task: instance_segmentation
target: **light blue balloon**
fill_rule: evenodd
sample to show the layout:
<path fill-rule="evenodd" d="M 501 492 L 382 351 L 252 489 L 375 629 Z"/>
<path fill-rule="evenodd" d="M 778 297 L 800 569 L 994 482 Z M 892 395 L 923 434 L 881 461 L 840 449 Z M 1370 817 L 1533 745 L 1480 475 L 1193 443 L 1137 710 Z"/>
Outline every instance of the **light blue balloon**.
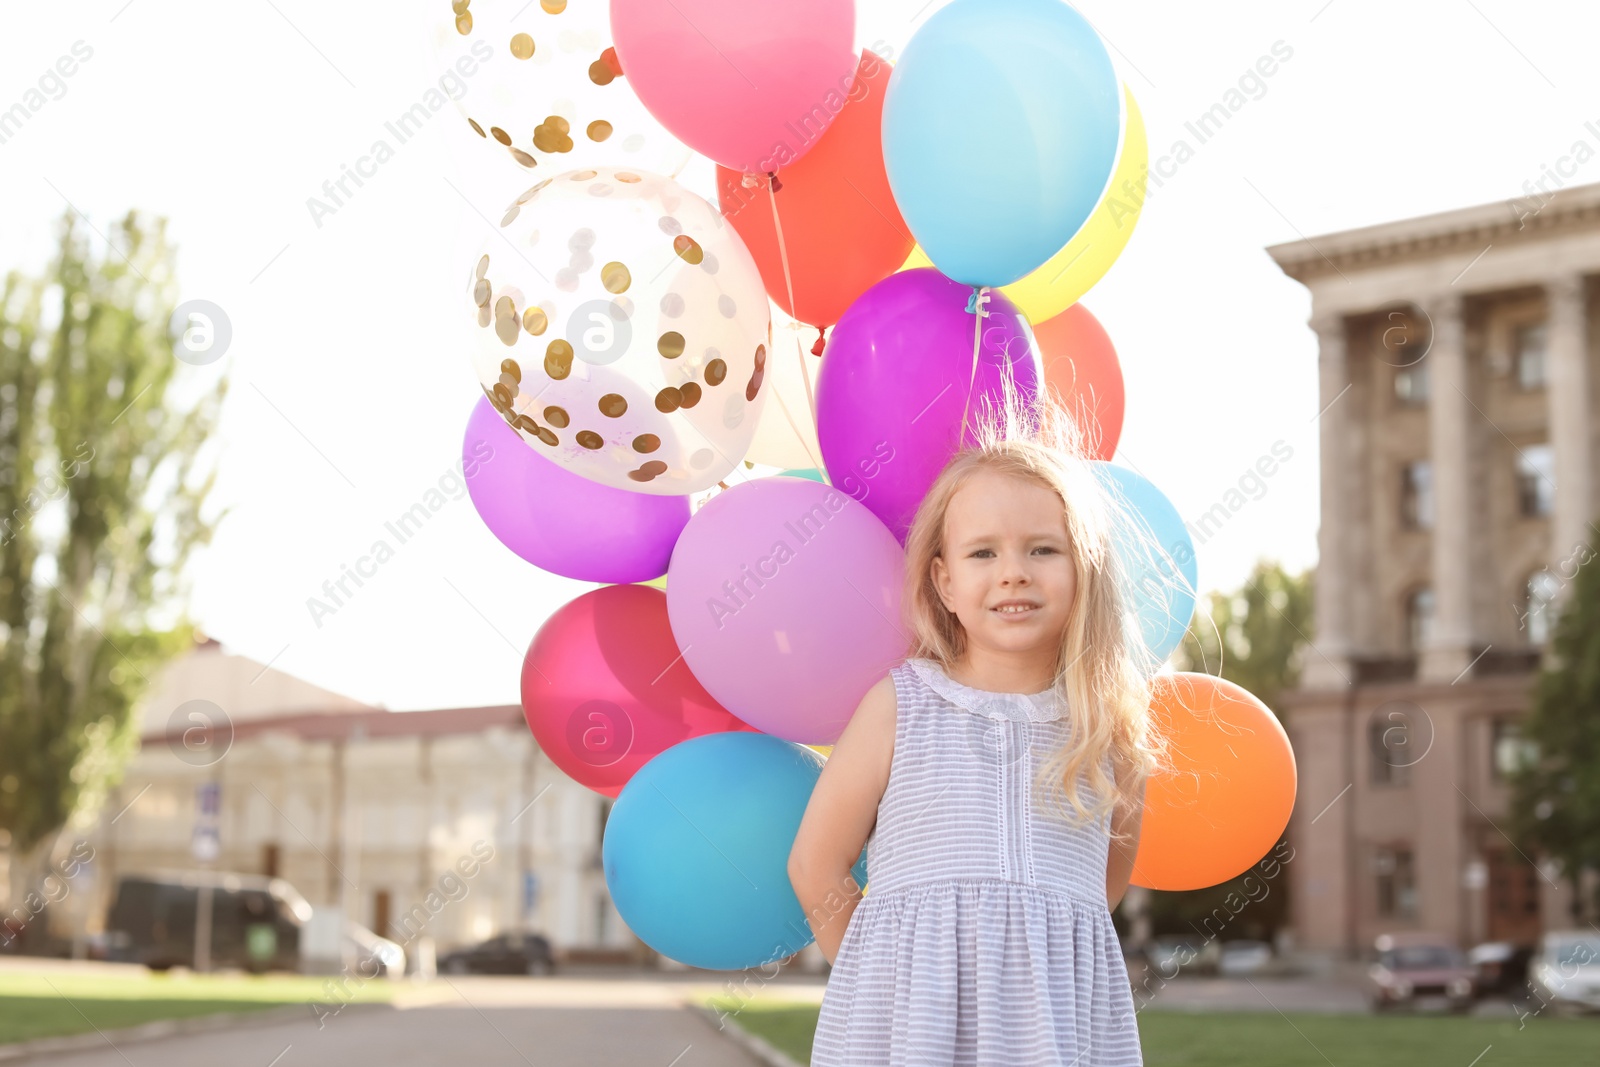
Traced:
<path fill-rule="evenodd" d="M 1195 606 L 1198 575 L 1195 549 L 1182 517 L 1163 493 L 1144 477 L 1124 467 L 1102 461 L 1090 461 L 1094 471 L 1110 497 L 1116 517 L 1114 540 L 1124 574 L 1123 597 L 1138 613 L 1140 630 L 1147 648 L 1157 662 L 1162 661 L 1178 646 L 1191 620 Z"/>
<path fill-rule="evenodd" d="M 781 475 L 807 479 L 826 484 L 826 480 L 821 471 L 814 468 L 807 468 L 805 469 L 794 469 L 782 471 Z"/>
<path fill-rule="evenodd" d="M 956 0 L 937 12 L 914 34 L 890 79 L 883 111 L 884 158 L 893 195 L 914 237 L 940 272 L 967 285 L 997 287 L 1016 281 L 1043 265 L 1074 237 L 1097 205 L 1114 168 L 1121 129 L 1121 93 L 1109 55 L 1092 25 L 1062 0 Z"/>
<path fill-rule="evenodd" d="M 784 959 L 815 940 L 788 876 L 787 863 L 804 812 L 823 765 L 823 756 L 807 747 L 757 732 L 722 732 L 691 738 L 662 751 L 637 771 L 622 790 L 609 814 L 602 843 L 603 874 L 612 899 L 628 927 L 653 949 L 678 962 L 707 969 L 742 969 Z M 866 883 L 865 850 L 851 872 L 859 887 Z"/>

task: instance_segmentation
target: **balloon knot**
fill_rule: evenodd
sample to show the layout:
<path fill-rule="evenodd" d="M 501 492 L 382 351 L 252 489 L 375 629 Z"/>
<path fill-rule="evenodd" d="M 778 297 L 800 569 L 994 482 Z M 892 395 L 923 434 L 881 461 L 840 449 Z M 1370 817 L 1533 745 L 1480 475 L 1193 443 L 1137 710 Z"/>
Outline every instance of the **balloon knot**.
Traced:
<path fill-rule="evenodd" d="M 819 357 L 823 355 L 826 346 L 825 327 L 819 327 L 819 335 L 811 350 L 813 355 Z"/>
<path fill-rule="evenodd" d="M 966 306 L 966 313 L 979 315 L 981 317 L 987 317 L 988 313 L 986 309 L 990 291 L 988 287 L 975 287 Z"/>
<path fill-rule="evenodd" d="M 782 184 L 777 175 L 776 170 L 768 173 L 769 180 L 772 193 L 777 194 L 782 188 Z"/>
<path fill-rule="evenodd" d="M 751 189 L 758 187 L 761 183 L 761 176 L 752 172 L 742 174 L 741 183 L 742 188 Z"/>

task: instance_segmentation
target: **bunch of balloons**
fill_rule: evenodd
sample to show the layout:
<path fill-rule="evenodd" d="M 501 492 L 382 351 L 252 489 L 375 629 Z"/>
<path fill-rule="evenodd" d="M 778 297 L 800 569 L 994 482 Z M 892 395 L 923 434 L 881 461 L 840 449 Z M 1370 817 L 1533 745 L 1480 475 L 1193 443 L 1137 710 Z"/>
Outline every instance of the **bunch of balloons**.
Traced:
<path fill-rule="evenodd" d="M 896 65 L 854 46 L 855 0 L 614 0 L 602 5 L 537 0 L 439 0 L 435 50 L 483 79 L 458 100 L 473 153 L 533 179 L 501 212 L 495 233 L 469 264 L 461 307 L 483 396 L 470 416 L 463 451 L 471 496 L 489 530 L 527 563 L 598 587 L 559 609 L 536 632 L 523 663 L 521 694 L 528 725 L 545 753 L 573 780 L 614 799 L 601 849 L 608 889 L 631 930 L 663 955 L 691 965 L 731 970 L 783 959 L 813 940 L 786 873 L 788 854 L 824 757 L 866 691 L 910 649 L 901 609 L 905 532 L 938 469 L 971 437 L 972 414 L 1004 395 L 1056 391 L 1095 445 L 1097 473 L 1125 505 L 1124 563 L 1145 641 L 1158 660 L 1176 648 L 1194 606 L 1194 552 L 1180 516 L 1154 485 L 1111 462 L 1123 421 L 1122 376 L 1110 338 L 1078 300 L 1114 263 L 1138 219 L 1148 158 L 1140 115 L 1093 27 L 1062 0 L 953 0 L 918 29 Z M 716 205 L 674 180 L 692 151 L 717 163 Z"/>

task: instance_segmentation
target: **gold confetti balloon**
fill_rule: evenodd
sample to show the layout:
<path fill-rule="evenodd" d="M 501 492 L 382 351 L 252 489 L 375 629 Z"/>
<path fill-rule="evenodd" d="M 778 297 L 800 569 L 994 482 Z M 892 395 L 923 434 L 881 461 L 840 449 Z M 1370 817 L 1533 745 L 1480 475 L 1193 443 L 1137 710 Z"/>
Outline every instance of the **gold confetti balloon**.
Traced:
<path fill-rule="evenodd" d="M 636 97 L 615 54 L 607 0 L 414 0 L 421 5 L 439 86 L 454 102 L 461 116 L 449 119 L 451 148 L 465 167 L 491 156 L 532 180 L 565 170 L 598 165 L 623 166 L 675 176 L 691 158 L 691 150 L 662 127 Z"/>
<path fill-rule="evenodd" d="M 473 256 L 463 281 L 462 316 L 471 332 L 473 365 L 487 397 L 528 446 L 590 480 L 633 491 L 661 495 L 687 495 L 709 489 L 732 473 L 748 452 L 770 394 L 771 307 L 757 266 L 737 232 L 711 204 L 664 175 L 632 168 L 590 167 L 553 174 L 533 184 L 499 213 L 499 228 Z"/>

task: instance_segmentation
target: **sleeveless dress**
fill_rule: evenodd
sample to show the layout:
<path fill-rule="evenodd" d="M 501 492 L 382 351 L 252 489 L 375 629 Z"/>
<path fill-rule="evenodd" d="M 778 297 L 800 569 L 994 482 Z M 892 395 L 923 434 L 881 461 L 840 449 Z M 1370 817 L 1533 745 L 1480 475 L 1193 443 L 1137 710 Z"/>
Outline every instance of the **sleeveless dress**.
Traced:
<path fill-rule="evenodd" d="M 955 682 L 932 660 L 912 657 L 891 670 L 898 704 L 891 773 L 867 847 L 868 885 L 849 922 L 826 987 L 814 1039 L 811 1067 L 1143 1067 L 1130 981 L 1105 896 L 1110 814 L 1095 825 L 1073 827 L 1029 796 L 1029 782 L 1042 761 L 1067 742 L 1069 727 L 1056 694 L 1005 694 L 975 689 Z M 1089 805 L 1093 795 L 1082 777 L 1079 796 Z"/>

